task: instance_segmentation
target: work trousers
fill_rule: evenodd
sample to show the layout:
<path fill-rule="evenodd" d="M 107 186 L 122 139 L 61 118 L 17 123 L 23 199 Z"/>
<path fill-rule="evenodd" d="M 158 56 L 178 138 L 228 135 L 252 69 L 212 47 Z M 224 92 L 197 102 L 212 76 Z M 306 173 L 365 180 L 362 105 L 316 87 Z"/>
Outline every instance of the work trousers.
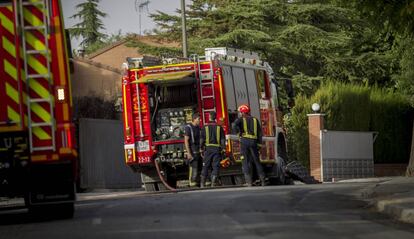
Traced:
<path fill-rule="evenodd" d="M 202 159 L 200 153 L 193 153 L 193 159 L 190 163 L 189 161 L 189 176 L 190 184 L 194 185 L 195 184 L 198 182 L 199 182 L 199 178 L 202 168 Z"/>
<path fill-rule="evenodd" d="M 257 145 L 257 140 L 251 139 L 241 138 L 240 141 L 241 156 L 242 162 L 242 169 L 244 174 L 246 178 L 251 180 L 252 175 L 251 174 L 251 168 L 254 163 L 256 170 L 256 171 L 260 179 L 263 179 L 265 176 L 262 165 L 261 165 L 259 157 L 259 149 Z"/>
<path fill-rule="evenodd" d="M 214 177 L 220 176 L 219 175 L 220 162 L 222 159 L 221 153 L 218 149 L 210 150 L 207 149 L 204 156 L 203 162 L 203 166 L 202 170 L 201 175 L 206 178 L 208 177 L 209 170 L 211 167 L 212 171 L 211 176 Z"/>

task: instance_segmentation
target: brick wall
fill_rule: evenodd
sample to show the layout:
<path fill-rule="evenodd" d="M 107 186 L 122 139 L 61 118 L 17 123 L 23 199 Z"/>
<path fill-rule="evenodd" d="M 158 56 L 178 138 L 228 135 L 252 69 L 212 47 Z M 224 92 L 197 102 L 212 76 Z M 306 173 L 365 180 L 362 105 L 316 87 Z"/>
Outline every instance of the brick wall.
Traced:
<path fill-rule="evenodd" d="M 321 181 L 322 181 L 321 165 L 321 145 L 320 132 L 323 128 L 324 127 L 323 120 L 323 114 L 309 114 L 308 116 L 309 130 L 309 144 L 310 166 L 311 176 L 313 176 L 316 180 Z"/>

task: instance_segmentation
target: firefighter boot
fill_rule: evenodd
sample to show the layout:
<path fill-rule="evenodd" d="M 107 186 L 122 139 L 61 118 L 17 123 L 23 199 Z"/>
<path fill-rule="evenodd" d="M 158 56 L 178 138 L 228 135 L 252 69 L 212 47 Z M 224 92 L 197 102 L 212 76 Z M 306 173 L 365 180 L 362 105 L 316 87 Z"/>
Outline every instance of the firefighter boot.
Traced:
<path fill-rule="evenodd" d="M 211 181 L 211 187 L 215 187 L 217 184 L 217 176 L 212 176 Z"/>
<path fill-rule="evenodd" d="M 205 183 L 206 179 L 204 176 L 201 176 L 200 179 L 200 188 L 204 188 L 205 187 Z"/>
<path fill-rule="evenodd" d="M 244 175 L 246 183 L 245 186 L 250 187 L 252 187 L 252 180 L 250 175 L 246 174 Z"/>
<path fill-rule="evenodd" d="M 261 186 L 265 186 L 266 185 L 265 181 L 265 177 L 264 176 L 260 176 L 260 178 Z"/>

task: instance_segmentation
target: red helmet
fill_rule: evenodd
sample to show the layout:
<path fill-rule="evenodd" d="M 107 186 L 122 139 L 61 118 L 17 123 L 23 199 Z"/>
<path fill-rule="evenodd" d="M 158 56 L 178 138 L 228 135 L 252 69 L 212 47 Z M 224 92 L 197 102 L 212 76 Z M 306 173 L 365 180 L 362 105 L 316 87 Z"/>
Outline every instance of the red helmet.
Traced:
<path fill-rule="evenodd" d="M 250 109 L 248 105 L 244 104 L 242 106 L 241 104 L 238 108 L 238 111 L 242 113 L 246 113 L 246 114 L 250 113 Z"/>

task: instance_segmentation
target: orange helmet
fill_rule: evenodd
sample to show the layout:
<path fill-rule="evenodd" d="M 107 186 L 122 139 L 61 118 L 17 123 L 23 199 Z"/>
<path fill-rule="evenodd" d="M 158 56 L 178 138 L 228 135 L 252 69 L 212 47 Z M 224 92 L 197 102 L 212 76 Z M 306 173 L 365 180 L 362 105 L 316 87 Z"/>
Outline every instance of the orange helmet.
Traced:
<path fill-rule="evenodd" d="M 249 112 L 250 114 L 250 109 L 248 105 L 244 104 L 243 104 L 239 106 L 238 109 L 239 112 L 248 114 Z"/>

